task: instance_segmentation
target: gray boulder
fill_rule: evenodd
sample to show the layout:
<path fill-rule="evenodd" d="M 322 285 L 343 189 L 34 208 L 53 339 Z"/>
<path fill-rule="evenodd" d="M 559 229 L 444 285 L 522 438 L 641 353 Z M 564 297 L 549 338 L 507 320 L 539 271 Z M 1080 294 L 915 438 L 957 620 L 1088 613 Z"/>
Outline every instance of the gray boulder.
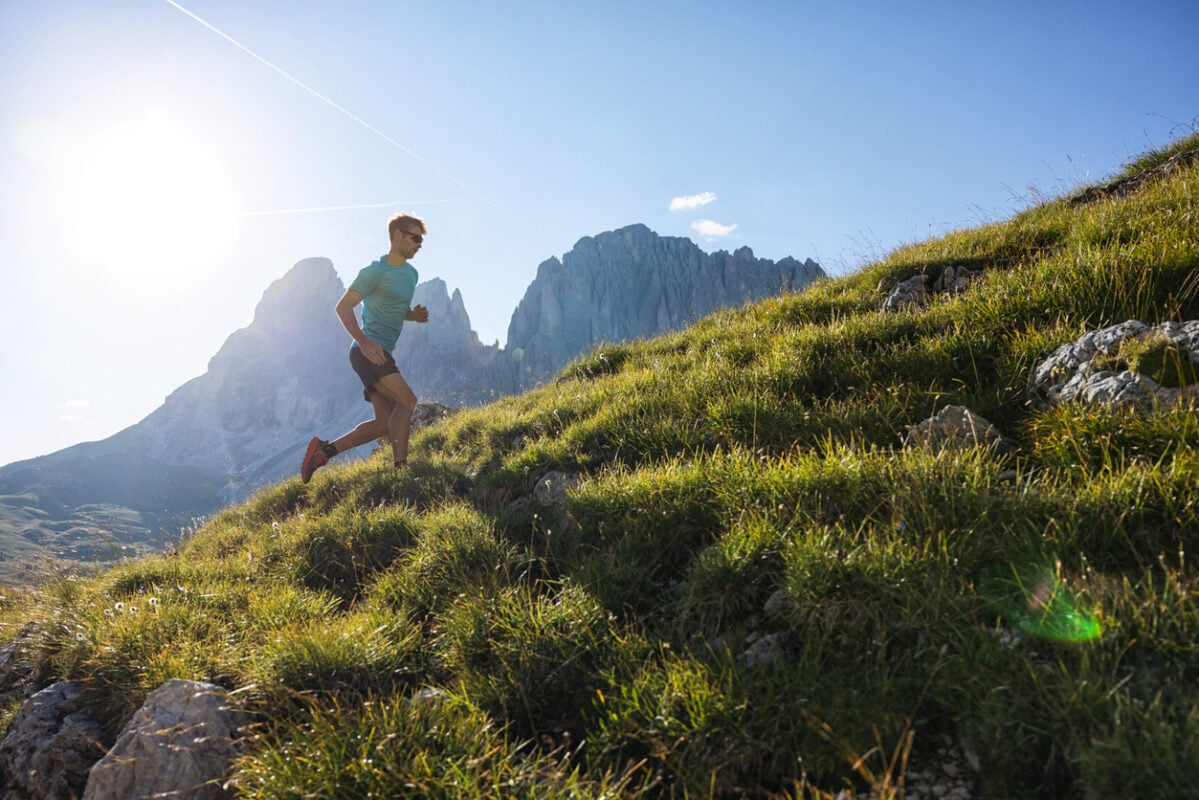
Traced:
<path fill-rule="evenodd" d="M 19 800 L 74 800 L 84 791 L 89 768 L 103 755 L 103 726 L 83 709 L 80 686 L 72 682 L 59 682 L 36 693 L 22 705 L 7 735 L 0 745 L 0 774 L 3 778 L 4 797 Z"/>
<path fill-rule="evenodd" d="M 752 641 L 747 642 L 748 646 L 743 655 L 743 663 L 750 668 L 771 664 L 783 659 L 785 652 L 786 635 L 781 633 L 774 633 L 758 637 L 753 637 Z"/>
<path fill-rule="evenodd" d="M 934 292 L 942 292 L 954 295 L 962 293 L 983 277 L 983 270 L 971 270 L 962 266 L 946 266 L 933 282 L 932 288 Z"/>
<path fill-rule="evenodd" d="M 897 311 L 907 308 L 922 308 L 928 304 L 928 276 L 923 273 L 897 283 L 882 303 L 883 311 Z"/>
<path fill-rule="evenodd" d="M 140 800 L 167 796 L 176 800 L 222 800 L 231 796 L 223 785 L 230 775 L 234 759 L 239 755 L 238 738 L 243 719 L 240 712 L 230 707 L 225 691 L 215 685 L 173 678 L 154 691 L 125 727 L 107 755 L 92 767 L 83 796 L 84 800 Z"/>
<path fill-rule="evenodd" d="M 890 286 L 885 283 L 879 285 L 879 292 L 890 289 L 882 305 L 883 311 L 898 311 L 902 309 L 917 309 L 927 307 L 934 294 L 946 294 L 955 295 L 964 291 L 984 276 L 982 270 L 970 270 L 964 266 L 945 266 L 939 273 L 930 275 L 923 272 Z"/>
<path fill-rule="evenodd" d="M 963 406 L 950 405 L 943 408 L 933 417 L 910 427 L 905 440 L 905 446 L 926 446 L 938 451 L 982 446 L 995 448 L 997 452 L 1008 452 L 1012 447 L 991 423 Z"/>

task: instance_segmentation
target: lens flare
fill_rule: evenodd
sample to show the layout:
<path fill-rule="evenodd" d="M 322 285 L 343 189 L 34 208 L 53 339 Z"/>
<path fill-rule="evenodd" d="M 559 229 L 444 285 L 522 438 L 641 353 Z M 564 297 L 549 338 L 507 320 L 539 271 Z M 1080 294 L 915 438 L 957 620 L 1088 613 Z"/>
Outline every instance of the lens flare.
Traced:
<path fill-rule="evenodd" d="M 1056 567 L 1042 563 L 1023 566 L 1012 566 L 1009 574 L 984 581 L 981 591 L 983 595 L 1008 623 L 1029 635 L 1061 642 L 1083 642 L 1098 638 L 1102 632 L 1102 624 L 1097 613 L 1087 607 L 1061 582 Z"/>

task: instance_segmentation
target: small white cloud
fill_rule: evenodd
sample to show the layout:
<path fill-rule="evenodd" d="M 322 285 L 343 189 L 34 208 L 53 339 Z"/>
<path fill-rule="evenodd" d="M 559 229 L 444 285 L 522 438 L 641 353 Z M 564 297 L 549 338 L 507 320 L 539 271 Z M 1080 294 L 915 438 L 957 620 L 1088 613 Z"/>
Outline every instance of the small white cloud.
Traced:
<path fill-rule="evenodd" d="M 698 235 L 706 240 L 710 240 L 729 237 L 734 233 L 738 226 L 736 223 L 730 225 L 726 225 L 709 220 L 697 220 L 691 223 L 691 227 Z"/>
<path fill-rule="evenodd" d="M 90 402 L 86 399 L 76 399 L 63 402 L 59 406 L 60 413 L 56 416 L 60 422 L 75 424 L 75 423 L 90 424 L 90 422 L 85 415 L 90 409 Z"/>
<path fill-rule="evenodd" d="M 717 195 L 712 192 L 704 192 L 695 195 L 675 197 L 671 200 L 669 208 L 673 211 L 687 210 L 707 205 L 713 202 L 717 199 Z"/>

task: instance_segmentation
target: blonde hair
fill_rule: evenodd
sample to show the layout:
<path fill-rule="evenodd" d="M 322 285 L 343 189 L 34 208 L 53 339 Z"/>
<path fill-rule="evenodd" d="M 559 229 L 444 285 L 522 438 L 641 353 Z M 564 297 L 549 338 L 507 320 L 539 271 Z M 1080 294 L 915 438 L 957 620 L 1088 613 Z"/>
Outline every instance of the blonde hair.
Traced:
<path fill-rule="evenodd" d="M 390 241 L 394 237 L 394 233 L 398 228 L 405 227 L 409 224 L 414 223 L 419 229 L 422 235 L 427 233 L 427 228 L 425 222 L 421 219 L 405 212 L 399 212 L 388 221 L 388 237 Z"/>

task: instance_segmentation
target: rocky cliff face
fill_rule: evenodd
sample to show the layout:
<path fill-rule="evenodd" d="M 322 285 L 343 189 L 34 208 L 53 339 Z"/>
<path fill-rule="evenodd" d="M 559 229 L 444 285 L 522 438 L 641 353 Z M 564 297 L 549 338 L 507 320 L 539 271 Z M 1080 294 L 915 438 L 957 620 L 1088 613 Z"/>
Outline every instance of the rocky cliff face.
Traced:
<path fill-rule="evenodd" d="M 497 360 L 497 385 L 507 392 L 518 392 L 540 383 L 598 343 L 643 338 L 682 328 L 719 309 L 742 304 L 803 287 L 826 275 L 816 262 L 786 258 L 778 262 L 756 258 L 748 247 L 708 255 L 689 239 L 659 236 L 643 225 L 634 225 L 580 240 L 560 261 L 554 257 L 540 264 L 536 277 L 511 318 L 506 348 Z"/>

